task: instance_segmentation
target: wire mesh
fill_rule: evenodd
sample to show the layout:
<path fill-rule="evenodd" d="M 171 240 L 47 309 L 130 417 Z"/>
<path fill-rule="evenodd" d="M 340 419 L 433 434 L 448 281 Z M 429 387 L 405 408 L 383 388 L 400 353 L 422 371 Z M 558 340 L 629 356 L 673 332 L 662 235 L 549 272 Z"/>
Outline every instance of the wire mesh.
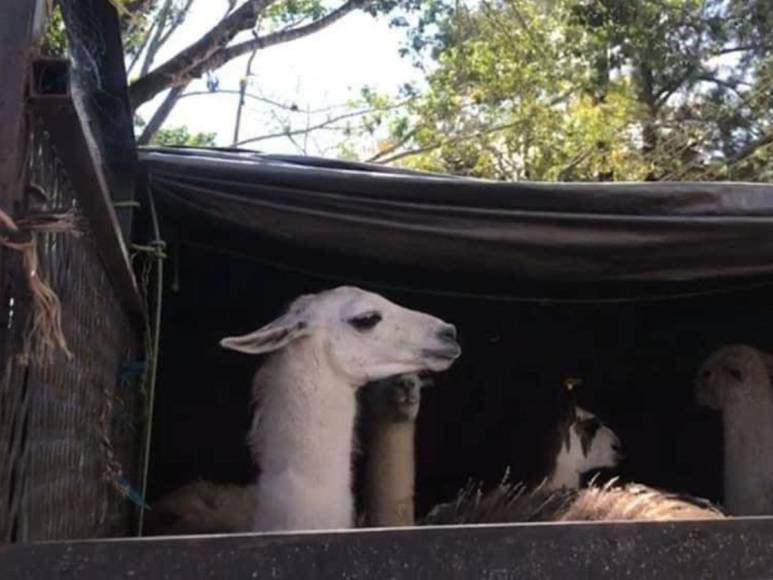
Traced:
<path fill-rule="evenodd" d="M 126 535 L 131 532 L 136 510 L 121 491 L 121 477 L 131 483 L 137 481 L 142 397 L 140 382 L 127 376 L 123 369 L 140 355 L 138 337 L 116 295 L 85 220 L 80 219 L 80 236 L 72 233 L 37 233 L 41 274 L 62 300 L 62 327 L 73 357 L 57 351 L 53 365 L 25 364 L 19 359 L 28 313 L 27 289 L 18 259 L 9 252 L 1 275 L 4 316 L 0 317 L 0 356 L 3 364 L 0 376 L 0 467 L 0 537 L 0 541 L 29 541 Z M 29 118 L 26 150 L 24 207 L 27 212 L 57 213 L 69 210 L 79 211 L 77 196 L 40 120 Z"/>

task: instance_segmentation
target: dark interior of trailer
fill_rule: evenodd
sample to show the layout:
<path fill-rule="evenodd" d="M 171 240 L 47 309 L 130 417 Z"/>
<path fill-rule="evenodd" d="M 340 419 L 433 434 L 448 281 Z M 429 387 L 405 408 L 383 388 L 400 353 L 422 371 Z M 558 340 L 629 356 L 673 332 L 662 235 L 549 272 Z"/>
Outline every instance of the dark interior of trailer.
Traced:
<path fill-rule="evenodd" d="M 456 324 L 464 356 L 423 393 L 417 440 L 417 516 L 436 503 L 449 500 L 471 480 L 495 485 L 509 466 L 513 480 L 535 481 L 544 475 L 546 450 L 555 426 L 556 391 L 567 376 L 584 379 L 576 394 L 580 404 L 600 416 L 622 439 L 625 459 L 613 474 L 629 480 L 722 501 L 722 437 L 720 416 L 694 404 L 691 387 L 698 366 L 711 351 L 723 345 L 741 342 L 773 350 L 768 287 L 675 299 L 598 303 L 521 302 L 435 294 L 431 288 L 413 288 L 411 279 L 394 280 L 403 290 L 366 286 L 405 306 L 430 312 Z M 198 478 L 219 482 L 245 483 L 257 476 L 244 443 L 251 416 L 249 400 L 251 378 L 261 360 L 221 349 L 217 343 L 223 336 L 250 331 L 272 319 L 295 296 L 339 285 L 345 280 L 324 277 L 324 258 L 312 274 L 293 269 L 293 257 L 274 247 L 264 261 L 189 244 L 172 242 L 165 283 L 159 372 L 153 432 L 149 501 Z M 369 277 L 366 263 L 360 265 L 361 280 Z"/>

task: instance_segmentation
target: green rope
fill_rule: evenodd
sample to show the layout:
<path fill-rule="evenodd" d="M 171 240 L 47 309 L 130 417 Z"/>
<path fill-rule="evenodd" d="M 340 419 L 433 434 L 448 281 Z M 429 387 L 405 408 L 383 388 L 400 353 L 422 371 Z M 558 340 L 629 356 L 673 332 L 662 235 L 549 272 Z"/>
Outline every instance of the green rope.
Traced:
<path fill-rule="evenodd" d="M 147 379 L 148 385 L 147 415 L 146 419 L 142 466 L 141 489 L 140 494 L 142 498 L 147 498 L 147 486 L 149 467 L 155 396 L 161 323 L 163 288 L 163 267 L 166 256 L 166 244 L 161 238 L 158 217 L 152 192 L 148 186 L 147 190 L 154 240 L 145 245 L 131 245 L 135 251 L 147 253 L 155 258 L 157 271 L 155 307 L 153 318 L 152 327 L 149 319 L 147 320 L 149 347 L 149 366 Z M 140 511 L 137 535 L 142 536 L 145 511 L 148 506 L 143 502 L 139 507 Z"/>
<path fill-rule="evenodd" d="M 167 258 L 166 251 L 166 243 L 162 240 L 154 240 L 145 245 L 137 244 L 131 244 L 130 248 L 136 252 L 142 252 L 150 254 L 155 257 L 161 259 Z"/>
<path fill-rule="evenodd" d="M 137 208 L 141 208 L 141 204 L 137 201 L 129 200 L 124 201 L 117 201 L 113 202 L 113 207 L 116 209 L 124 209 Z"/>

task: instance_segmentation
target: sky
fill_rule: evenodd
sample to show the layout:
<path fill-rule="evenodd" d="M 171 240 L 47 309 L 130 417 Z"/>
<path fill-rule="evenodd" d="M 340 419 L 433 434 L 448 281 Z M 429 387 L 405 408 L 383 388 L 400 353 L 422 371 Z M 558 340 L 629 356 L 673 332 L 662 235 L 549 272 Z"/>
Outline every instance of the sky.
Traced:
<path fill-rule="evenodd" d="M 249 91 L 284 103 L 295 104 L 301 109 L 321 109 L 344 104 L 358 97 L 362 86 L 366 85 L 380 92 L 395 94 L 400 85 L 408 81 L 421 82 L 421 74 L 397 53 L 404 35 L 402 31 L 389 28 L 389 18 L 374 18 L 359 11 L 348 15 L 326 29 L 302 39 L 259 51 L 253 63 L 253 74 Z M 208 94 L 181 99 L 167 120 L 165 127 L 185 125 L 193 132 L 212 132 L 217 134 L 217 145 L 231 146 L 238 95 Z M 158 65 L 196 40 L 223 16 L 227 4 L 226 0 L 197 0 L 193 4 L 187 20 L 160 52 L 154 64 Z M 305 144 L 300 137 L 295 145 L 285 137 L 262 141 L 245 147 L 279 153 L 300 153 L 299 146 L 314 155 L 336 156 L 337 135 L 321 131 Z M 248 101 L 244 111 L 240 139 L 263 135 L 282 127 L 276 115 L 285 113 L 254 101 Z M 244 74 L 247 56 L 231 62 L 216 72 L 220 89 L 238 90 L 239 80 Z M 329 113 L 312 114 L 298 113 L 292 115 L 293 128 L 323 120 Z M 139 115 L 148 120 L 162 96 L 139 108 Z M 205 81 L 199 80 L 189 85 L 188 92 L 206 91 Z"/>

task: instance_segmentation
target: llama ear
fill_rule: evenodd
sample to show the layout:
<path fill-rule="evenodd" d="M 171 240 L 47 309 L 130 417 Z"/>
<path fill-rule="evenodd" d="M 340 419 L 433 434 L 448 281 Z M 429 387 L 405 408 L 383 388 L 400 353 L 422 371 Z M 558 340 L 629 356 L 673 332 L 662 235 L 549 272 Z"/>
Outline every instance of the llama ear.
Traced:
<path fill-rule="evenodd" d="M 564 384 L 566 392 L 566 398 L 572 410 L 572 420 L 575 420 L 577 411 L 576 407 L 578 406 L 578 392 L 579 388 L 583 383 L 583 379 L 574 377 L 565 380 Z"/>
<path fill-rule="evenodd" d="M 279 350 L 297 338 L 308 335 L 308 323 L 293 316 L 286 315 L 251 333 L 244 335 L 224 338 L 220 341 L 220 345 L 225 348 L 249 354 L 260 354 Z"/>

